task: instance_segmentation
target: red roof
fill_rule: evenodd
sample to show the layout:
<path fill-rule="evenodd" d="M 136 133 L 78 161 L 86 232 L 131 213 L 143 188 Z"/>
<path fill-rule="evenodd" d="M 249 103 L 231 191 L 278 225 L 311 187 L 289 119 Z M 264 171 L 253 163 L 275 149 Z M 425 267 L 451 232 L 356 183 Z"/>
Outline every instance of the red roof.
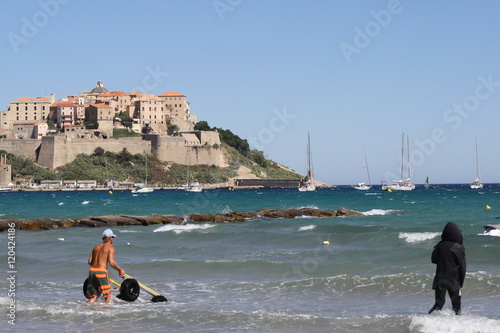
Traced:
<path fill-rule="evenodd" d="M 91 106 L 93 106 L 97 108 L 111 108 L 110 106 L 103 104 L 91 104 Z"/>
<path fill-rule="evenodd" d="M 107 97 L 124 96 L 129 96 L 129 94 L 119 91 L 108 91 L 103 93 L 98 97 Z"/>
<path fill-rule="evenodd" d="M 74 103 L 66 101 L 61 101 L 57 103 L 58 106 L 67 107 L 73 107 L 75 106 Z M 55 102 L 54 104 L 56 104 Z"/>
<path fill-rule="evenodd" d="M 163 97 L 186 97 L 186 96 L 178 92 L 166 92 L 160 95 L 158 96 Z"/>
<path fill-rule="evenodd" d="M 17 99 L 18 100 L 47 100 L 50 98 L 46 97 L 39 97 L 35 98 L 29 97 L 22 97 Z"/>

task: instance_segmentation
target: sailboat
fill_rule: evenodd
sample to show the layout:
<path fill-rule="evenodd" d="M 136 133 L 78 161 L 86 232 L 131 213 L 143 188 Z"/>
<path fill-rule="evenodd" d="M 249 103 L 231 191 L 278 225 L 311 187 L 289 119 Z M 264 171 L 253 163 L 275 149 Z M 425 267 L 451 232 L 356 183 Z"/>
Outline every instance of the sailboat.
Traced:
<path fill-rule="evenodd" d="M 483 185 L 480 180 L 479 158 L 478 155 L 477 138 L 476 139 L 476 168 L 477 176 L 473 183 L 471 184 L 470 185 L 471 189 L 482 189 L 483 187 Z"/>
<path fill-rule="evenodd" d="M 145 180 L 144 184 L 135 184 L 135 187 L 130 191 L 133 193 L 150 193 L 154 191 L 154 188 L 152 187 L 148 187 L 147 185 L 148 167 L 148 163 L 147 154 L 145 151 L 145 167 L 146 171 Z"/>
<path fill-rule="evenodd" d="M 185 186 L 184 185 L 184 190 L 187 192 L 202 192 L 203 189 L 199 183 L 195 180 L 191 180 L 190 165 L 189 158 L 188 156 L 187 175 L 187 182 Z"/>
<path fill-rule="evenodd" d="M 430 188 L 429 177 L 426 177 L 426 178 L 425 182 L 424 187 L 426 190 Z"/>
<path fill-rule="evenodd" d="M 356 184 L 357 185 L 352 185 L 352 189 L 353 188 L 357 190 L 367 190 L 371 189 L 372 186 L 371 185 L 366 185 L 365 182 L 366 179 L 364 178 L 366 177 L 368 178 L 369 184 L 371 184 L 371 182 L 368 168 L 367 163 L 365 151 L 363 149 L 363 158 L 362 173 L 363 181 Z"/>
<path fill-rule="evenodd" d="M 310 137 L 308 132 L 307 156 L 307 174 L 304 179 L 301 180 L 299 184 L 298 190 L 302 192 L 309 191 L 314 191 L 317 189 L 316 188 L 312 166 L 312 162 L 310 146 Z"/>
<path fill-rule="evenodd" d="M 409 191 L 414 189 L 415 187 L 412 180 L 412 175 L 410 162 L 409 155 L 409 139 L 407 135 L 407 178 L 403 181 L 404 175 L 404 158 L 405 136 L 403 132 L 402 137 L 402 147 L 401 170 L 401 179 L 393 182 L 394 183 L 390 185 L 382 184 L 382 190 L 390 190 Z"/>

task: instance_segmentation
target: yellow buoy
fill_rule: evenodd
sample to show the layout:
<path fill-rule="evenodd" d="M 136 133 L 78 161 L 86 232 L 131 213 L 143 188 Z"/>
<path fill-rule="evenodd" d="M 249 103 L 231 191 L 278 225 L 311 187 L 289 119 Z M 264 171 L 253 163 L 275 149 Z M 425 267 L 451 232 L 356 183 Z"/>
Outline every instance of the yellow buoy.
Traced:
<path fill-rule="evenodd" d="M 492 208 L 488 205 L 486 205 L 486 209 L 490 209 Z"/>
<path fill-rule="evenodd" d="M 393 191 L 390 189 L 388 189 L 387 192 L 389 192 L 389 193 Z"/>
<path fill-rule="evenodd" d="M 328 245 L 331 243 L 328 241 L 323 241 L 323 245 Z"/>
<path fill-rule="evenodd" d="M 111 191 L 107 192 L 110 194 L 113 194 L 113 192 Z"/>

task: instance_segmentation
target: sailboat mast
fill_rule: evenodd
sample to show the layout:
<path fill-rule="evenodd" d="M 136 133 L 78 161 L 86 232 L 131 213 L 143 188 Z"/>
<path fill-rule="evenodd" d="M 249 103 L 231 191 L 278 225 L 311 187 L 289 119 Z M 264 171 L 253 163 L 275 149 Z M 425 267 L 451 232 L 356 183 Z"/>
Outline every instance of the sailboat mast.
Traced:
<path fill-rule="evenodd" d="M 401 169 L 400 173 L 401 173 L 400 179 L 402 180 L 404 179 L 403 175 L 404 177 L 404 132 L 402 135 L 401 156 L 402 154 L 401 161 Z"/>
<path fill-rule="evenodd" d="M 364 169 L 365 167 L 366 174 L 368 178 L 368 182 L 370 186 L 371 185 L 371 181 L 370 177 L 369 170 L 367 163 L 366 154 L 365 150 L 363 149 Z M 365 181 L 364 176 L 363 174 L 363 182 Z"/>
<path fill-rule="evenodd" d="M 310 135 L 308 132 L 308 137 L 307 154 L 308 165 L 307 167 L 308 171 L 307 173 L 310 179 L 311 177 L 311 180 L 313 176 L 312 163 L 311 155 L 310 144 Z"/>
<path fill-rule="evenodd" d="M 479 161 L 478 150 L 477 137 L 476 138 L 476 166 L 477 174 L 477 178 L 480 182 L 480 178 Z"/>
<path fill-rule="evenodd" d="M 407 161 L 408 173 L 408 177 L 410 180 L 411 182 L 412 177 L 411 170 L 410 159 L 410 155 L 409 140 L 409 136 L 407 136 Z"/>

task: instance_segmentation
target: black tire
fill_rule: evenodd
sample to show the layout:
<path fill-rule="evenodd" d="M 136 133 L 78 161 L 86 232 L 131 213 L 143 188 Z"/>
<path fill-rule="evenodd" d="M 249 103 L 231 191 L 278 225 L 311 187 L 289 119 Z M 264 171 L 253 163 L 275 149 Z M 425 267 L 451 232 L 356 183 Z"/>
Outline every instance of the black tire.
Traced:
<path fill-rule="evenodd" d="M 87 295 L 87 287 L 89 283 L 89 278 L 88 278 L 84 281 L 83 286 L 83 292 L 84 296 L 88 298 Z"/>
<path fill-rule="evenodd" d="M 90 278 L 88 278 L 84 281 L 83 286 L 83 293 L 86 298 L 90 299 L 91 297 L 87 295 L 87 288 L 90 282 Z M 102 294 L 98 293 L 98 297 L 99 296 Z"/>
<path fill-rule="evenodd" d="M 166 297 L 165 297 L 161 295 L 158 295 L 154 296 L 151 300 L 151 302 L 167 302 L 167 301 Z"/>
<path fill-rule="evenodd" d="M 121 284 L 119 298 L 126 301 L 131 302 L 135 301 L 139 296 L 140 292 L 140 287 L 138 282 L 134 279 L 125 279 Z"/>

